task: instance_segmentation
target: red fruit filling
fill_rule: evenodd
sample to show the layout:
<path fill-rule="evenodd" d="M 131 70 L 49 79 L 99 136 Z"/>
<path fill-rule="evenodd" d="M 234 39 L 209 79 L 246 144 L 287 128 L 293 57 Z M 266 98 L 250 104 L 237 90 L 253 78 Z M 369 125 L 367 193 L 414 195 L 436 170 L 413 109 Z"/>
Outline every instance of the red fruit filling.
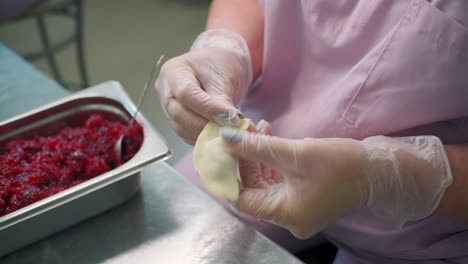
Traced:
<path fill-rule="evenodd" d="M 0 157 L 0 216 L 7 214 L 104 173 L 116 168 L 130 159 L 136 154 L 143 142 L 143 128 L 135 121 L 129 127 L 117 121 L 109 121 L 99 114 L 93 114 L 88 119 L 83 127 L 65 128 L 56 135 L 47 137 L 36 137 L 30 140 L 11 140 L 5 146 L 5 151 Z M 114 146 L 120 135 L 125 135 L 122 144 L 122 159 L 118 160 L 114 151 Z"/>

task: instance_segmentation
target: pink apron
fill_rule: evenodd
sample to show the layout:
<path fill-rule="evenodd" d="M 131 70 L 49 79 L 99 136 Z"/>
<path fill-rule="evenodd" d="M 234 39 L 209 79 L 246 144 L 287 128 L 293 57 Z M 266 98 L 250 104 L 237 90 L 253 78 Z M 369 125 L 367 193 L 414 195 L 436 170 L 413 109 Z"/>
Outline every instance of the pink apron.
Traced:
<path fill-rule="evenodd" d="M 334 0 L 259 0 L 265 15 L 265 44 L 262 79 L 260 85 L 252 90 L 244 102 L 242 109 L 243 113 L 257 122 L 262 118 L 272 123 L 274 135 L 289 138 L 320 137 L 348 137 L 359 139 L 374 135 L 407 135 L 430 134 L 437 135 L 446 143 L 468 143 L 468 0 L 441 0 L 437 1 L 415 0 Z M 371 215 L 368 210 L 363 209 L 334 223 L 321 232 L 322 236 L 341 248 L 334 263 L 441 263 L 445 261 L 452 263 L 468 263 L 468 226 L 446 219 L 431 217 L 405 225 L 401 231 L 386 226 Z M 254 227 L 285 247 L 293 251 L 312 246 L 317 243 L 317 238 L 302 241 L 294 238 L 285 230 L 243 215 L 238 215 Z M 192 166 L 192 156 L 188 155 L 176 168 L 196 185 L 201 186 Z M 229 209 L 228 203 L 220 201 Z"/>

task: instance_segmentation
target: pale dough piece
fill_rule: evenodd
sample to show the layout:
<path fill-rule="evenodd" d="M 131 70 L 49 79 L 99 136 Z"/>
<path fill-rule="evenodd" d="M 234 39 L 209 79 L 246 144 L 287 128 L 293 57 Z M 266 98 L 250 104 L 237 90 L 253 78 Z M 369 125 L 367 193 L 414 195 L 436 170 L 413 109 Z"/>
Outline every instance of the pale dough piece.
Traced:
<path fill-rule="evenodd" d="M 238 200 L 239 188 L 237 178 L 237 158 L 236 158 L 226 150 L 223 141 L 219 135 L 219 130 L 223 127 L 213 122 L 209 122 L 204 128 L 197 139 L 194 149 L 194 162 L 195 168 L 198 173 L 202 183 L 208 191 L 217 196 L 232 201 Z M 238 128 L 244 130 L 248 128 L 250 124 L 250 119 L 241 119 L 241 122 Z"/>

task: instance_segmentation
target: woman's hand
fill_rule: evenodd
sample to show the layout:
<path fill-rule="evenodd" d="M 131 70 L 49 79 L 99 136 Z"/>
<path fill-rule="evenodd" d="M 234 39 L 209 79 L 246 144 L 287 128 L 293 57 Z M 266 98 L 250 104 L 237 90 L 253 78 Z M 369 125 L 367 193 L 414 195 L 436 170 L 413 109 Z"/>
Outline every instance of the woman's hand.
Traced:
<path fill-rule="evenodd" d="M 446 188 L 451 182 L 451 175 L 442 144 L 438 138 L 429 136 L 403 138 L 373 137 L 360 141 L 351 139 L 337 138 L 292 140 L 240 131 L 232 128 L 222 128 L 221 134 L 229 148 L 243 160 L 240 166 L 242 189 L 235 206 L 240 211 L 261 219 L 272 222 L 289 230 L 298 238 L 308 238 L 326 226 L 362 207 L 369 207 L 375 215 L 393 226 L 400 227 L 407 221 L 428 217 L 436 207 Z M 271 128 L 266 122 L 259 133 L 270 134 Z"/>
<path fill-rule="evenodd" d="M 173 129 L 189 144 L 194 144 L 199 134 L 208 121 L 213 121 L 223 125 L 236 126 L 239 121 L 237 108 L 252 81 L 252 69 L 249 51 L 246 43 L 242 37 L 236 33 L 226 30 L 210 30 L 201 34 L 194 43 L 190 52 L 170 60 L 164 64 L 156 84 L 156 89 L 159 95 L 161 103 Z"/>

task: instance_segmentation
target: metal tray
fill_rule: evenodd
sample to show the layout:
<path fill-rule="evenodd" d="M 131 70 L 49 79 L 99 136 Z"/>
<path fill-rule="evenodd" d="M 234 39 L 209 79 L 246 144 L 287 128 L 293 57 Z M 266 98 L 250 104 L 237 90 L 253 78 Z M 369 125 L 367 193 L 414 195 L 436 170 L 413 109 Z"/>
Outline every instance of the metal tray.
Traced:
<path fill-rule="evenodd" d="M 140 112 L 135 119 L 144 127 L 144 140 L 140 149 L 133 158 L 117 168 L 66 190 L 11 213 L 0 217 L 0 257 L 26 245 L 50 235 L 122 203 L 127 200 L 140 188 L 140 176 L 138 172 L 144 167 L 156 161 L 164 160 L 172 155 L 162 138 Z M 90 113 L 99 113 L 111 120 L 128 121 L 137 109 L 118 82 L 110 81 L 91 88 L 86 89 L 70 96 L 0 123 L 0 154 L 6 142 L 15 138 L 27 139 L 37 135 L 46 136 L 55 134 L 67 126 L 83 125 Z"/>

